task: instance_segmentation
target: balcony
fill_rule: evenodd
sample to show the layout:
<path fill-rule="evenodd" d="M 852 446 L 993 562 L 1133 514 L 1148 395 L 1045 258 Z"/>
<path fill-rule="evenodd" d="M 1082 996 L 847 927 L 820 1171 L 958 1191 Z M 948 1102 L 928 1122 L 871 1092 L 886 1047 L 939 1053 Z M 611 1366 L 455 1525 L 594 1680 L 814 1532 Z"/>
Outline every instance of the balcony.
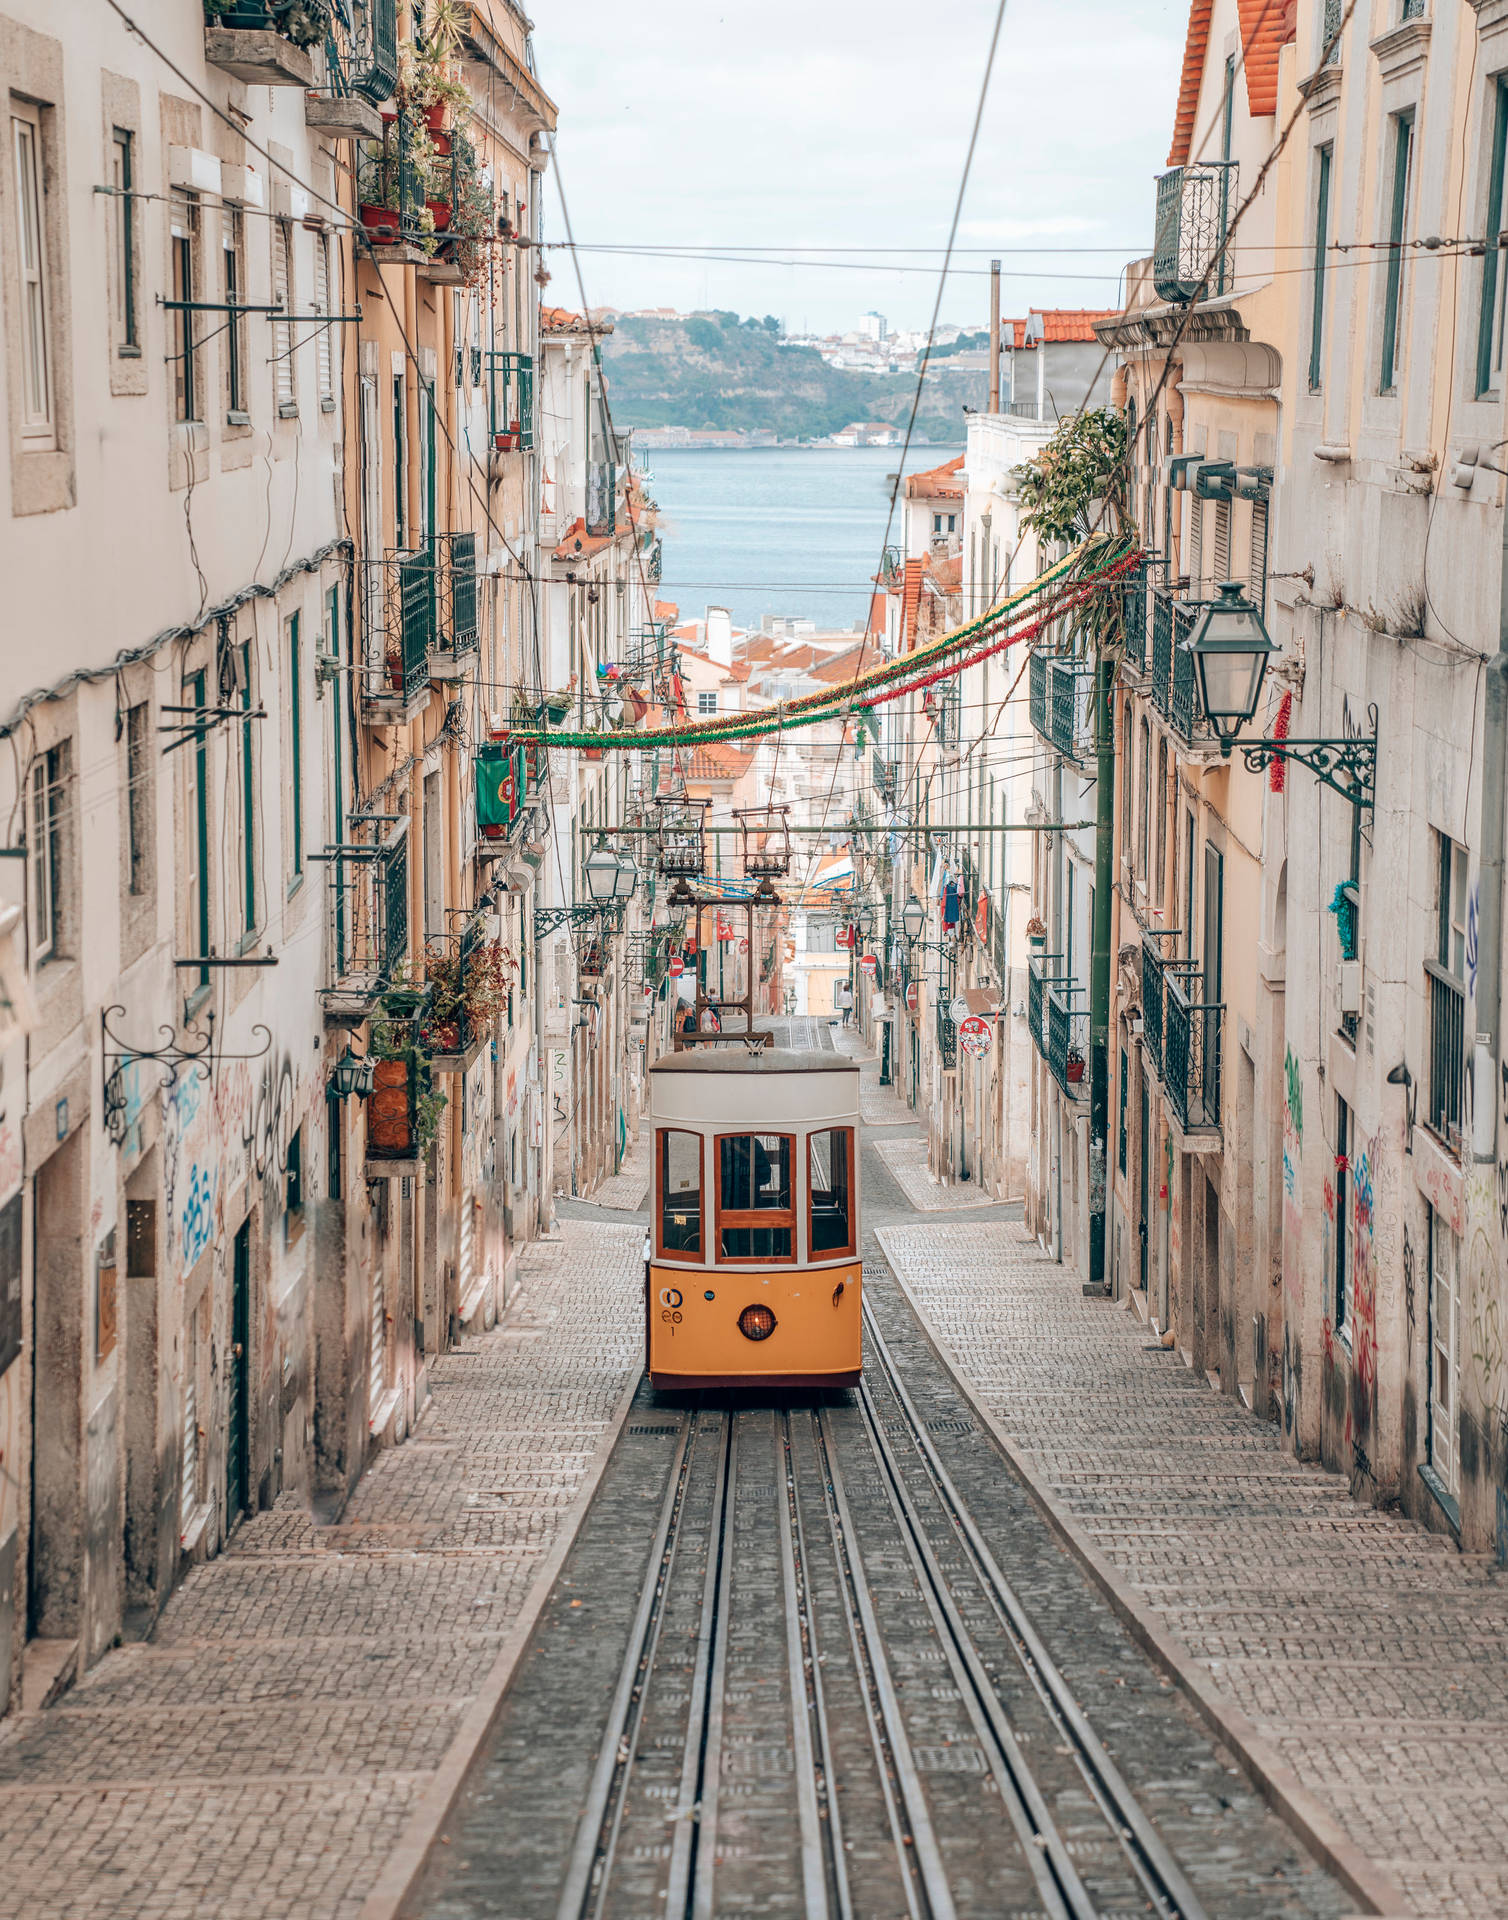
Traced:
<path fill-rule="evenodd" d="M 1144 935 L 1142 950 L 1142 984 L 1143 1046 L 1146 1057 L 1155 1075 L 1160 1079 L 1163 1075 L 1164 1035 L 1164 989 L 1165 957 L 1157 935 Z"/>
<path fill-rule="evenodd" d="M 1200 613 L 1200 604 L 1172 594 L 1165 586 L 1151 587 L 1152 626 L 1152 694 L 1154 705 L 1189 747 L 1218 751 L 1218 743 L 1211 728 L 1199 713 L 1195 665 L 1189 644 Z"/>
<path fill-rule="evenodd" d="M 397 41 L 396 0 L 355 0 L 349 11 L 339 9 L 324 42 L 322 76 L 317 91 L 306 96 L 306 124 L 326 137 L 347 140 L 380 137 L 382 126 L 379 104 L 391 96 L 397 79 Z"/>
<path fill-rule="evenodd" d="M 1221 295 L 1229 290 L 1231 275 L 1223 251 L 1237 192 L 1237 162 L 1200 162 L 1173 169 L 1158 178 L 1153 263 L 1154 288 L 1161 299 L 1180 304 Z"/>
<path fill-rule="evenodd" d="M 1082 656 L 1034 652 L 1029 663 L 1029 713 L 1034 730 L 1063 757 L 1083 766 L 1094 757 L 1093 714 L 1094 665 Z"/>
<path fill-rule="evenodd" d="M 1084 989 L 1073 984 L 1070 977 L 1044 983 L 1044 992 L 1047 1032 L 1046 1060 L 1050 1071 L 1067 1098 L 1076 1100 L 1087 1095 L 1086 1059 L 1088 1036 L 1088 1008 L 1074 1008 L 1072 1001 L 1084 996 Z"/>
<path fill-rule="evenodd" d="M 205 62 L 247 84 L 313 89 L 318 81 L 312 51 L 322 37 L 319 33 L 290 35 L 286 24 L 290 11 L 289 0 L 225 0 L 225 4 L 205 11 Z"/>
<path fill-rule="evenodd" d="M 1029 659 L 1028 670 L 1029 719 L 1033 728 L 1044 740 L 1050 739 L 1048 677 L 1048 655 L 1035 649 Z"/>
<path fill-rule="evenodd" d="M 475 757 L 477 819 L 480 857 L 493 857 L 503 852 L 516 834 L 534 799 L 547 782 L 547 755 L 541 742 L 490 742 L 480 747 Z"/>
<path fill-rule="evenodd" d="M 356 815 L 347 822 L 345 839 L 312 856 L 327 866 L 327 926 L 328 980 L 321 993 L 326 1015 L 338 1023 L 353 1024 L 370 1016 L 379 997 L 389 986 L 408 954 L 408 898 L 407 817 L 387 815 Z"/>
<path fill-rule="evenodd" d="M 1164 1090 L 1183 1133 L 1218 1130 L 1220 1126 L 1221 1065 L 1223 1005 L 1208 999 L 1204 975 L 1191 968 L 1167 971 L 1164 982 Z"/>
<path fill-rule="evenodd" d="M 1123 596 L 1123 657 L 1126 668 L 1143 679 L 1148 672 L 1147 584 L 1144 571 L 1138 571 L 1129 580 Z"/>
<path fill-rule="evenodd" d="M 366 718 L 375 726 L 405 724 L 421 712 L 429 697 L 430 655 L 436 643 L 435 565 L 432 548 L 413 552 L 390 550 L 381 561 L 366 563 L 376 576 L 368 580 L 368 617 L 379 625 L 373 643 L 380 641 L 381 667 L 369 668 L 365 690 Z"/>
<path fill-rule="evenodd" d="M 433 558 L 436 625 L 429 672 L 432 680 L 444 683 L 464 678 L 479 647 L 476 535 L 468 532 L 437 535 L 429 547 Z"/>
<path fill-rule="evenodd" d="M 489 442 L 494 454 L 533 449 L 535 443 L 534 396 L 534 364 L 532 355 L 490 350 L 485 356 L 489 427 Z"/>
<path fill-rule="evenodd" d="M 616 531 L 617 466 L 610 460 L 593 460 L 588 463 L 586 481 L 585 531 L 591 537 L 612 537 Z"/>

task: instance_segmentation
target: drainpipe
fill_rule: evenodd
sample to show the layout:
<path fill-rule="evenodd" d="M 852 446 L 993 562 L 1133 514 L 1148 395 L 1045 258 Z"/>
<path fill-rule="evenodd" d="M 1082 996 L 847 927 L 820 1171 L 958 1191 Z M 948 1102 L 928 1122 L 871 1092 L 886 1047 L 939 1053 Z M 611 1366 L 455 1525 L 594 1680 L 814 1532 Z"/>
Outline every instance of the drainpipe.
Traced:
<path fill-rule="evenodd" d="M 998 415 L 1000 411 L 1001 385 L 1000 314 L 1000 261 L 996 259 L 990 262 L 990 338 L 989 361 L 989 397 L 988 410 L 991 415 Z"/>
<path fill-rule="evenodd" d="M 1508 510 L 1506 506 L 1503 516 L 1498 653 L 1487 664 L 1484 712 L 1484 742 L 1480 840 L 1479 902 L 1473 1116 L 1473 1154 L 1477 1162 L 1495 1162 L 1499 1097 L 1497 1081 L 1502 1049 L 1500 1028 L 1505 830 L 1505 801 L 1508 797 Z"/>

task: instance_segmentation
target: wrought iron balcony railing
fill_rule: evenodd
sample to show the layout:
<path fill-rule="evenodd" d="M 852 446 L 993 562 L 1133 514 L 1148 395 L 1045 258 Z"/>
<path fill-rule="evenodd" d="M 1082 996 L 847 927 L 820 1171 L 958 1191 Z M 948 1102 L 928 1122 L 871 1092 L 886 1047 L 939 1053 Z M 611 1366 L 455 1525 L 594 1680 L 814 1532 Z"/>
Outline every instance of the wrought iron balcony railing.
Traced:
<path fill-rule="evenodd" d="M 430 655 L 436 639 L 435 562 L 431 548 L 416 551 L 390 550 L 379 560 L 365 563 L 371 575 L 366 596 L 367 617 L 377 628 L 369 637 L 374 664 L 368 670 L 365 698 L 370 715 L 380 724 L 404 717 L 426 694 L 430 677 Z"/>
<path fill-rule="evenodd" d="M 306 97 L 306 124 L 339 138 L 378 137 L 382 124 L 378 107 L 392 95 L 398 77 L 396 0 L 345 0 L 332 11 L 322 50 L 323 70 L 317 90 Z"/>
<path fill-rule="evenodd" d="M 484 356 L 487 378 L 489 432 L 493 447 L 498 451 L 529 450 L 535 446 L 534 361 L 530 354 L 490 350 Z"/>
<path fill-rule="evenodd" d="M 1231 278 L 1224 251 L 1231 215 L 1236 204 L 1237 162 L 1196 162 L 1170 171 L 1158 177 L 1153 265 L 1154 288 L 1164 301 L 1187 303 L 1197 298 L 1216 297 L 1229 290 Z"/>
<path fill-rule="evenodd" d="M 407 817 L 358 815 L 347 821 L 343 839 L 312 857 L 327 865 L 326 899 L 328 976 L 324 992 L 326 1005 L 365 1012 L 395 979 L 408 955 L 408 874 Z"/>
<path fill-rule="evenodd" d="M 1084 988 L 1066 978 L 1046 981 L 1044 994 L 1047 1024 L 1047 1065 L 1067 1098 L 1077 1099 L 1087 1092 L 1086 1066 L 1088 1031 L 1088 1008 L 1074 1006 L 1073 1002 L 1084 997 Z"/>
<path fill-rule="evenodd" d="M 1143 1048 L 1153 1071 L 1161 1079 L 1164 1069 L 1164 979 L 1170 960 L 1162 942 L 1177 937 L 1169 933 L 1146 933 L 1142 938 L 1142 982 Z"/>
<path fill-rule="evenodd" d="M 478 597 L 475 534 L 466 531 L 436 535 L 430 546 L 434 577 L 435 623 L 431 677 L 445 679 L 464 672 L 466 661 L 479 647 Z"/>
<path fill-rule="evenodd" d="M 1139 675 L 1146 675 L 1148 663 L 1147 603 L 1147 583 L 1144 571 L 1139 571 L 1129 579 L 1123 597 L 1124 656 L 1127 666 Z"/>
<path fill-rule="evenodd" d="M 1165 1041 L 1163 1082 L 1166 1095 L 1183 1131 L 1219 1129 L 1220 1105 L 1223 1005 L 1208 999 L 1204 975 L 1195 969 L 1186 968 L 1166 973 L 1164 1017 Z"/>
<path fill-rule="evenodd" d="M 1028 665 L 1029 718 L 1034 729 L 1043 739 L 1050 739 L 1049 695 L 1048 690 L 1048 655 L 1041 651 L 1033 650 Z"/>
<path fill-rule="evenodd" d="M 1051 742 L 1065 758 L 1084 764 L 1094 756 L 1093 717 L 1093 692 L 1095 672 L 1093 662 L 1077 657 L 1063 657 L 1048 662 L 1049 714 Z"/>
<path fill-rule="evenodd" d="M 1199 603 L 1172 594 L 1164 586 L 1154 585 L 1150 588 L 1152 619 L 1152 693 L 1155 706 L 1190 746 L 1215 746 L 1213 731 L 1199 713 L 1194 659 L 1189 644 L 1200 612 Z"/>

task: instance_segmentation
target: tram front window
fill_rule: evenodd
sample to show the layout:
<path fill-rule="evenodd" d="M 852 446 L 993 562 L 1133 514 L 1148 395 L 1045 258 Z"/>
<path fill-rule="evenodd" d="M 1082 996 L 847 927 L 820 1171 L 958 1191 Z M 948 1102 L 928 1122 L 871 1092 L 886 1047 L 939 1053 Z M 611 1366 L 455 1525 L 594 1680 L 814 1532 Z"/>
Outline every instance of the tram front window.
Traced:
<path fill-rule="evenodd" d="M 702 1253 L 701 1223 L 702 1136 L 678 1130 L 660 1130 L 660 1249 L 661 1253 L 700 1257 Z"/>
<path fill-rule="evenodd" d="M 792 1203 L 791 1174 L 793 1140 L 790 1136 L 762 1135 L 723 1136 L 719 1141 L 719 1258 L 728 1260 L 793 1259 L 795 1218 Z"/>
<path fill-rule="evenodd" d="M 809 1139 L 811 1207 L 810 1218 L 810 1252 L 813 1258 L 824 1253 L 846 1254 L 853 1252 L 852 1201 L 852 1129 L 833 1129 L 812 1134 Z"/>

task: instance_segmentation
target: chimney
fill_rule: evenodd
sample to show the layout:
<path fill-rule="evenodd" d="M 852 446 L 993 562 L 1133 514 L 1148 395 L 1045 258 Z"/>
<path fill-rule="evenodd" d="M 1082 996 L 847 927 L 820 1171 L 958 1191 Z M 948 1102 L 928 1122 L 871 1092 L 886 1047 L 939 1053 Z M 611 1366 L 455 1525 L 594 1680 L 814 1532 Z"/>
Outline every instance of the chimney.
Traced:
<path fill-rule="evenodd" d="M 722 607 L 708 606 L 706 610 L 705 633 L 707 655 L 713 662 L 724 668 L 731 667 L 732 642 L 731 619 L 730 611 Z"/>
<path fill-rule="evenodd" d="M 1001 368 L 1000 261 L 996 259 L 990 262 L 990 319 L 988 412 L 996 416 L 1000 411 L 1001 389 Z"/>

